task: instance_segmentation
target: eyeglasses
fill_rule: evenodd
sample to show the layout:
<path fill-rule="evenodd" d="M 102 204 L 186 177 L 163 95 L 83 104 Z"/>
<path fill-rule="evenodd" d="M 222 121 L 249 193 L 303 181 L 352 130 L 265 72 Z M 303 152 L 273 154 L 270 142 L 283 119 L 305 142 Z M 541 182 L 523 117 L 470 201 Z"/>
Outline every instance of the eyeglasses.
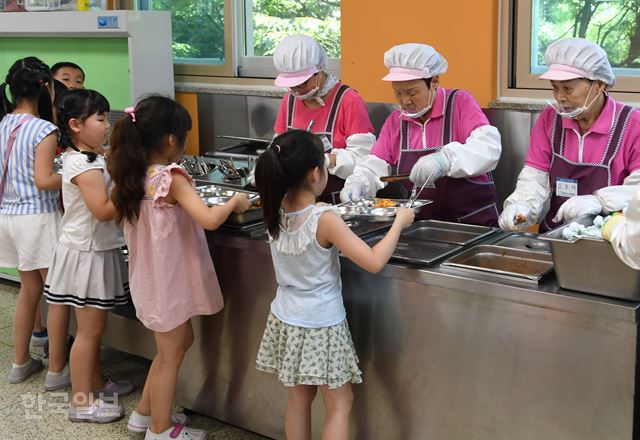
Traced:
<path fill-rule="evenodd" d="M 289 88 L 292 90 L 295 90 L 302 89 L 306 88 L 308 84 L 313 78 L 317 76 L 319 72 L 317 72 L 310 77 L 304 82 L 298 85 Z"/>

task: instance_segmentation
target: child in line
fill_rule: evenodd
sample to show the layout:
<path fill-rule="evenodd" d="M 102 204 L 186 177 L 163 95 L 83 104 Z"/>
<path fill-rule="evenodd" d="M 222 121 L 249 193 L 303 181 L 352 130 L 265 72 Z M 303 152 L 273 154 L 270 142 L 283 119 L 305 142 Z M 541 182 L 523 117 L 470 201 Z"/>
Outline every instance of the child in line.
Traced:
<path fill-rule="evenodd" d="M 256 360 L 256 369 L 277 374 L 278 378 L 289 390 L 285 418 L 286 438 L 299 440 L 311 438 L 311 405 L 319 387 L 325 403 L 326 417 L 322 438 L 335 440 L 348 439 L 348 421 L 353 399 L 351 383 L 361 383 L 361 376 L 342 300 L 339 252 L 369 272 L 379 272 L 391 257 L 402 230 L 413 222 L 414 214 L 411 209 L 400 208 L 387 235 L 372 248 L 354 234 L 330 205 L 316 204 L 316 199 L 324 190 L 327 180 L 322 141 L 314 134 L 301 130 L 291 130 L 276 137 L 258 160 L 255 174 L 257 186 L 263 203 L 264 217 L 270 239 L 271 252 L 278 285 Z"/>
<path fill-rule="evenodd" d="M 110 179 L 102 153 L 102 146 L 106 140 L 110 126 L 107 119 L 109 104 L 104 96 L 94 90 L 78 89 L 67 92 L 58 105 L 57 119 L 60 132 L 60 145 L 66 148 L 63 158 L 62 188 L 65 205 L 61 234 L 55 250 L 45 285 L 45 296 L 49 305 L 48 322 L 50 333 L 50 363 L 64 364 L 69 306 L 73 306 L 78 326 L 70 357 L 70 372 L 72 388 L 72 398 L 69 410 L 69 420 L 76 422 L 106 423 L 117 420 L 124 415 L 123 406 L 93 395 L 126 395 L 134 389 L 130 383 L 104 382 L 100 370 L 100 342 L 106 325 L 108 310 L 117 305 L 127 304 L 129 300 L 127 267 L 119 248 L 125 243 L 115 220 L 117 213 L 109 194 Z M 68 383 L 68 367 L 57 375 L 49 372 L 45 381 L 45 389 L 56 389 Z"/>
<path fill-rule="evenodd" d="M 223 301 L 203 228 L 213 230 L 220 226 L 232 212 L 244 212 L 250 205 L 247 197 L 238 193 L 223 206 L 208 208 L 195 192 L 193 179 L 176 162 L 185 153 L 187 132 L 191 129 L 191 119 L 185 108 L 169 98 L 153 96 L 139 102 L 135 108 L 126 109 L 127 114 L 115 124 L 110 141 L 111 149 L 108 166 L 115 183 L 112 198 L 124 224 L 125 238 L 130 252 L 129 269 L 131 292 L 137 316 L 144 325 L 155 333 L 157 352 L 149 371 L 140 402 L 129 418 L 128 428 L 135 432 L 146 432 L 145 439 L 205 439 L 207 434 L 200 430 L 186 428 L 181 423 L 172 423 L 171 414 L 178 372 L 185 353 L 193 342 L 193 332 L 190 320 L 193 316 L 215 314 L 223 308 Z"/>
<path fill-rule="evenodd" d="M 44 347 L 45 355 L 48 355 L 48 329 L 42 325 L 40 305 L 38 302 L 34 317 L 34 328 L 32 334 L 30 343 L 32 347 Z M 55 99 L 54 100 L 54 109 L 57 108 L 57 104 L 69 89 L 61 82 L 53 78 L 53 86 Z M 56 155 L 63 152 L 63 148 L 58 145 L 56 148 Z M 62 197 L 61 199 L 61 209 L 62 207 Z M 55 117 L 55 110 L 54 115 Z"/>
<path fill-rule="evenodd" d="M 84 88 L 85 74 L 82 68 L 77 64 L 67 61 L 55 63 L 51 68 L 53 78 L 63 83 L 67 88 L 71 90 Z"/>
<path fill-rule="evenodd" d="M 57 129 L 53 122 L 53 80 L 48 66 L 36 57 L 28 57 L 14 62 L 0 88 L 0 182 L 0 267 L 17 268 L 20 276 L 20 291 L 15 309 L 13 334 L 14 340 L 14 357 L 8 380 L 12 383 L 20 383 L 43 368 L 42 362 L 31 357 L 29 353 L 29 345 L 34 325 L 35 310 L 41 296 L 50 261 L 57 241 L 61 217 L 60 196 L 61 177 L 53 172 L 53 163 L 57 141 Z M 7 90 L 13 99 L 9 101 Z"/>

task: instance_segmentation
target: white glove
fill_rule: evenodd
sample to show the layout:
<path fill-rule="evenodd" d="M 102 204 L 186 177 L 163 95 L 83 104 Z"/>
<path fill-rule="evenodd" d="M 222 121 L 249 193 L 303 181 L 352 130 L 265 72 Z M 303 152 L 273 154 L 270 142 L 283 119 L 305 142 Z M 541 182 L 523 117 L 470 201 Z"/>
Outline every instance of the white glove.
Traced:
<path fill-rule="evenodd" d="M 361 199 L 363 194 L 366 190 L 366 183 L 362 181 L 362 177 L 357 175 L 352 175 L 347 179 L 343 188 L 340 193 L 340 198 L 341 202 L 357 201 Z"/>
<path fill-rule="evenodd" d="M 526 204 L 518 203 L 511 203 L 504 209 L 499 218 L 499 225 L 502 230 L 513 231 L 531 224 L 530 220 L 531 210 Z"/>
<path fill-rule="evenodd" d="M 449 161 L 443 152 L 437 152 L 420 157 L 413 167 L 410 174 L 410 181 L 416 185 L 421 187 L 426 181 L 428 185 L 441 177 L 444 176 L 450 165 Z"/>
<path fill-rule="evenodd" d="M 601 213 L 603 208 L 601 203 L 597 197 L 593 195 L 581 195 L 569 198 L 565 203 L 561 205 L 557 213 L 553 219 L 554 222 L 559 223 L 561 222 L 568 223 L 580 217 L 588 215 L 596 215 Z"/>

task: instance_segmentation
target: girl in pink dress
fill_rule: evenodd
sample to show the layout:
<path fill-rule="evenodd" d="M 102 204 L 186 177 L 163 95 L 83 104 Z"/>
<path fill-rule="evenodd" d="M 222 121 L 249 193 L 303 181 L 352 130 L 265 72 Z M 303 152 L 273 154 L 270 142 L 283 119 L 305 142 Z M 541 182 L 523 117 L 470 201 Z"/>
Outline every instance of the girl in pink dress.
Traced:
<path fill-rule="evenodd" d="M 217 229 L 232 212 L 242 212 L 249 208 L 249 202 L 245 195 L 237 194 L 224 206 L 208 208 L 195 192 L 193 179 L 176 162 L 184 154 L 187 133 L 191 128 L 191 119 L 185 108 L 169 98 L 152 96 L 125 110 L 128 114 L 116 123 L 112 132 L 108 169 L 115 183 L 112 198 L 124 225 L 125 239 L 129 249 L 129 279 L 131 294 L 139 320 L 155 333 L 157 353 L 151 365 L 140 402 L 129 418 L 128 429 L 138 432 L 146 432 L 145 439 L 206 439 L 204 431 L 187 428 L 180 424 L 172 424 L 171 413 L 178 371 L 185 353 L 193 342 L 193 332 L 190 320 L 193 316 L 215 314 L 223 308 L 223 301 L 203 229 Z"/>

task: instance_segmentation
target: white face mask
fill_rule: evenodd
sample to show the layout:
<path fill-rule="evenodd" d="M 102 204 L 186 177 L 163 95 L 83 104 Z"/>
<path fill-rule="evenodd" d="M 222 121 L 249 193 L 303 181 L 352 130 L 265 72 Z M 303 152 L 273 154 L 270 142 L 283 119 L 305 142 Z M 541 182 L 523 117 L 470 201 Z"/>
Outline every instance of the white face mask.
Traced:
<path fill-rule="evenodd" d="M 428 112 L 432 107 L 433 103 L 433 99 L 434 93 L 432 93 L 432 89 L 430 89 L 429 94 L 429 100 L 427 106 L 420 110 L 415 112 L 410 112 L 400 107 L 400 111 L 402 115 L 411 118 L 419 118 Z"/>
<path fill-rule="evenodd" d="M 556 112 L 559 116 L 568 118 L 575 119 L 588 110 L 593 103 L 594 103 L 598 96 L 597 93 L 591 102 L 587 105 L 591 92 L 593 88 L 594 82 L 592 82 L 590 89 L 583 105 L 571 111 L 567 112 L 556 102 L 555 103 L 551 101 L 547 100 L 547 102 Z"/>

